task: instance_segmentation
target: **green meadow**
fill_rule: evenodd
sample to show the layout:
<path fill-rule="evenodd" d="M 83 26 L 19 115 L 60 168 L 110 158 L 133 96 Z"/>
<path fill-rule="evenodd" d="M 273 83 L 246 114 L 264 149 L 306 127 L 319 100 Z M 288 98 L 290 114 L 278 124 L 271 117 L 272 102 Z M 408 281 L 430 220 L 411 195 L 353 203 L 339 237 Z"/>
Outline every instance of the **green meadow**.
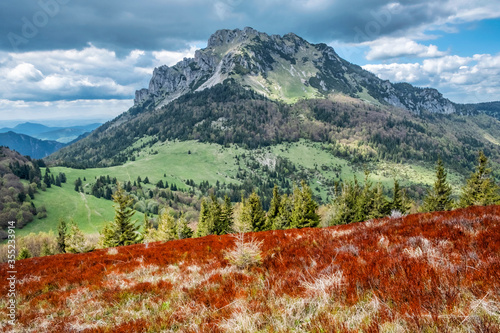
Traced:
<path fill-rule="evenodd" d="M 370 180 L 381 183 L 387 188 L 392 187 L 395 178 L 400 180 L 403 185 L 420 184 L 432 185 L 434 181 L 434 165 L 401 164 L 385 162 L 363 166 L 354 166 L 344 159 L 333 156 L 323 144 L 302 140 L 295 143 L 287 143 L 256 150 L 247 150 L 237 146 L 223 147 L 217 144 L 203 143 L 195 141 L 170 141 L 158 143 L 134 153 L 135 160 L 127 162 L 123 165 L 105 168 L 85 169 L 74 169 L 62 167 L 50 167 L 51 172 L 55 175 L 62 171 L 67 177 L 67 182 L 60 187 L 54 186 L 43 192 L 39 190 L 34 201 L 35 207 L 46 206 L 48 217 L 40 220 L 36 219 L 18 232 L 19 236 L 34 232 L 56 230 L 60 217 L 67 221 L 74 220 L 86 234 L 97 234 L 108 221 L 112 220 L 114 215 L 113 202 L 105 199 L 99 199 L 89 194 L 92 185 L 97 177 L 104 176 L 116 177 L 119 182 L 134 181 L 140 176 L 143 181 L 147 176 L 151 184 L 141 186 L 152 189 L 159 180 L 167 181 L 171 184 L 175 183 L 179 188 L 190 189 L 185 180 L 191 179 L 198 184 L 202 181 L 207 181 L 211 184 L 219 183 L 240 183 L 236 176 L 238 169 L 236 156 L 246 156 L 262 162 L 272 160 L 279 156 L 289 159 L 300 170 L 305 171 L 309 178 L 312 189 L 326 201 L 329 188 L 324 184 L 325 180 L 351 180 L 355 177 L 362 182 L 364 178 L 364 167 L 370 169 Z M 450 172 L 449 180 L 457 194 L 463 178 Z M 74 183 L 77 178 L 83 179 L 84 194 L 74 191 Z M 143 215 L 138 211 L 134 218 L 139 221 L 143 221 Z M 136 146 L 140 146 L 147 142 L 148 138 L 137 141 Z"/>

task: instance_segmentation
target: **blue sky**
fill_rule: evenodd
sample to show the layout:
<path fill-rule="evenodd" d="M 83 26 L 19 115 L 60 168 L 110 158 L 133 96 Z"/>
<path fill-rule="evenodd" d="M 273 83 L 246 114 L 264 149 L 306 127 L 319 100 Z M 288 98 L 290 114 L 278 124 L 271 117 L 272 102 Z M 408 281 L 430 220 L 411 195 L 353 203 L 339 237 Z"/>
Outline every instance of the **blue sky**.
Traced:
<path fill-rule="evenodd" d="M 398 1 L 370 0 L 331 1 L 327 0 L 149 0 L 145 1 L 107 0 L 18 0 L 0 2 L 0 126 L 28 120 L 49 123 L 62 121 L 79 123 L 108 120 L 130 108 L 135 90 L 147 87 L 153 68 L 164 64 L 172 65 L 183 58 L 192 56 L 197 48 L 205 47 L 209 36 L 218 29 L 252 27 L 263 32 L 282 35 L 291 31 L 313 43 L 326 43 L 334 47 L 340 56 L 394 82 L 406 81 L 415 85 L 436 88 L 454 102 L 469 103 L 500 100 L 500 2 L 496 0 L 467 1 L 463 0 L 402 0 Z"/>

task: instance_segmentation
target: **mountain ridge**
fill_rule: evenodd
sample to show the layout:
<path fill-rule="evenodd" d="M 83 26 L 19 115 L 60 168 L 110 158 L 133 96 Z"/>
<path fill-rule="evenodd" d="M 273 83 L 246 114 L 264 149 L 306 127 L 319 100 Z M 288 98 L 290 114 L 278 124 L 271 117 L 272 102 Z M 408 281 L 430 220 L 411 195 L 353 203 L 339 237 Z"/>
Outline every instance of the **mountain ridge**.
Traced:
<path fill-rule="evenodd" d="M 161 107 L 189 91 L 200 91 L 230 78 L 236 79 L 241 84 L 271 99 L 294 102 L 302 98 L 320 98 L 332 93 L 341 93 L 372 102 L 404 108 L 414 113 L 428 112 L 449 114 L 457 112 L 457 106 L 433 88 L 418 88 L 405 83 L 393 84 L 386 80 L 382 80 L 373 74 L 339 57 L 332 47 L 322 43 L 312 44 L 292 33 L 283 36 L 266 34 L 248 27 L 241 30 L 219 30 L 210 36 L 206 49 L 196 50 L 194 58 L 185 58 L 173 66 L 162 66 L 155 68 L 148 88 L 136 91 L 134 102 L 136 106 L 148 100 L 152 99 L 157 107 Z"/>

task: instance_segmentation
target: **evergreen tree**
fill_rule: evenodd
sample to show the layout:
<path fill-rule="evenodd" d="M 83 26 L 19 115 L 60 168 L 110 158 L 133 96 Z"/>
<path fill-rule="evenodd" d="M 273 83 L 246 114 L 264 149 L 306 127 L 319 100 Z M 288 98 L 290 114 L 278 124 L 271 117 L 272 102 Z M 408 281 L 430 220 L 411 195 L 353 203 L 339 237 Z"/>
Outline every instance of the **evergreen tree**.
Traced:
<path fill-rule="evenodd" d="M 160 216 L 158 227 L 158 236 L 157 240 L 162 241 L 168 241 L 178 239 L 176 224 L 174 217 L 170 215 L 168 211 L 165 208 Z"/>
<path fill-rule="evenodd" d="M 331 222 L 332 226 L 333 225 L 345 224 L 353 222 L 360 222 L 355 218 L 360 215 L 356 213 L 359 207 L 358 200 L 361 195 L 362 190 L 356 178 L 355 177 L 354 182 L 343 182 L 340 186 L 340 190 L 336 190 L 335 198 L 332 207 L 333 205 L 334 216 Z"/>
<path fill-rule="evenodd" d="M 446 180 L 447 176 L 442 160 L 438 159 L 436 170 L 436 180 L 433 189 L 428 191 L 426 196 L 423 201 L 422 211 L 426 212 L 439 211 L 447 211 L 452 209 L 454 205 L 453 200 L 451 197 L 452 188 L 451 187 Z"/>
<path fill-rule="evenodd" d="M 188 225 L 183 213 L 180 217 L 177 223 L 177 231 L 178 239 L 181 239 L 190 238 L 193 236 L 193 232 L 191 228 Z"/>
<path fill-rule="evenodd" d="M 28 248 L 24 247 L 20 250 L 20 251 L 16 259 L 17 260 L 21 260 L 25 259 L 33 257 L 32 256 L 32 255 Z"/>
<path fill-rule="evenodd" d="M 293 210 L 291 216 L 290 227 L 295 228 L 316 227 L 319 223 L 319 216 L 316 212 L 318 205 L 314 200 L 312 196 L 312 191 L 305 181 L 301 181 L 301 190 L 297 186 L 294 190 L 293 199 Z"/>
<path fill-rule="evenodd" d="M 52 184 L 51 178 L 49 174 L 50 172 L 48 168 L 47 168 L 44 175 L 43 180 L 43 181 L 48 189 L 49 188 L 51 187 L 51 182 Z"/>
<path fill-rule="evenodd" d="M 215 234 L 219 235 L 224 233 L 224 228 L 221 224 L 221 207 L 217 199 L 213 193 L 210 196 L 211 200 L 208 204 L 208 213 L 207 226 L 208 234 Z"/>
<path fill-rule="evenodd" d="M 407 198 L 404 190 L 400 188 L 399 181 L 395 179 L 394 181 L 393 198 L 392 202 L 391 203 L 391 210 L 393 211 L 397 211 L 403 214 L 407 213 L 410 207 L 410 205 Z"/>
<path fill-rule="evenodd" d="M 390 205 L 388 201 L 385 197 L 383 191 L 382 185 L 379 183 L 376 187 L 372 193 L 372 206 L 370 211 L 368 215 L 368 219 L 381 218 L 387 216 L 390 212 Z"/>
<path fill-rule="evenodd" d="M 270 226 L 267 225 L 267 221 L 264 212 L 262 208 L 261 200 L 258 194 L 254 191 L 248 198 L 245 202 L 243 208 L 242 214 L 242 218 L 245 224 L 252 226 L 253 231 L 261 231 L 270 230 Z"/>
<path fill-rule="evenodd" d="M 291 197 L 286 194 L 280 197 L 280 204 L 277 217 L 273 219 L 272 229 L 275 230 L 285 229 L 289 229 L 290 227 L 291 216 L 294 208 L 293 202 Z"/>
<path fill-rule="evenodd" d="M 133 199 L 128 195 L 126 195 L 120 185 L 121 184 L 117 184 L 117 190 L 113 196 L 115 211 L 114 221 L 109 224 L 104 230 L 103 235 L 103 243 L 104 247 L 112 247 L 135 244 L 141 241 L 141 234 L 138 232 L 139 226 L 135 226 L 135 221 L 130 220 L 135 213 L 135 212 L 131 207 L 133 203 Z"/>
<path fill-rule="evenodd" d="M 223 206 L 221 207 L 220 220 L 218 229 L 216 234 L 220 235 L 228 233 L 233 223 L 233 209 L 232 204 L 230 198 L 226 194 Z"/>
<path fill-rule="evenodd" d="M 42 247 L 40 254 L 40 256 L 46 256 L 51 255 L 53 254 L 49 247 L 49 245 L 47 241 L 44 241 Z"/>
<path fill-rule="evenodd" d="M 194 237 L 201 237 L 209 235 L 208 223 L 209 215 L 209 210 L 208 205 L 205 198 L 203 198 L 201 202 L 200 213 L 199 219 L 196 232 Z"/>
<path fill-rule="evenodd" d="M 267 223 L 273 230 L 276 225 L 275 220 L 278 218 L 280 210 L 281 202 L 281 195 L 280 195 L 278 186 L 275 183 L 273 190 L 273 195 L 271 200 L 269 209 L 267 213 Z"/>
<path fill-rule="evenodd" d="M 83 233 L 79 228 L 74 221 L 71 220 L 69 230 L 65 238 L 65 251 L 68 253 L 83 253 L 92 251 L 94 248 L 94 246 L 90 245 L 86 239 Z"/>
<path fill-rule="evenodd" d="M 62 254 L 66 252 L 65 245 L 67 231 L 67 227 L 66 223 L 64 219 L 61 218 L 59 219 L 58 230 L 57 245 L 59 250 Z"/>
<path fill-rule="evenodd" d="M 488 167 L 488 159 L 481 150 L 478 157 L 478 164 L 474 173 L 472 173 L 466 184 L 463 188 L 459 204 L 460 207 L 467 207 L 472 205 L 485 206 L 485 205 L 500 204 L 500 189 L 491 177 L 491 168 Z"/>

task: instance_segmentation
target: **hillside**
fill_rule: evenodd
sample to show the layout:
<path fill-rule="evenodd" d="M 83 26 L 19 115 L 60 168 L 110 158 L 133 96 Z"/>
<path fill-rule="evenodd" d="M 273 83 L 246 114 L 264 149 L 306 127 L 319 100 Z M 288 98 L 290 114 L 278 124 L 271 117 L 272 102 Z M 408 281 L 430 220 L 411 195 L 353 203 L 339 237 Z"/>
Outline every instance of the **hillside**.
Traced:
<path fill-rule="evenodd" d="M 493 332 L 500 330 L 500 206 L 490 206 L 377 220 L 328 228 L 276 231 L 245 234 L 243 242 L 233 235 L 217 236 L 100 250 L 85 254 L 66 254 L 18 261 L 15 265 L 17 273 L 17 323 L 14 329 L 9 326 L 5 298 L 1 300 L 0 324 L 3 331 L 26 332 L 79 331 L 86 332 L 180 331 L 189 332 L 324 332 L 343 331 L 395 332 L 416 331 Z M 260 263 L 242 269 L 226 260 L 235 248 L 241 248 L 250 242 L 260 249 Z M 7 289 L 7 263 L 0 266 L 0 289 Z"/>
<path fill-rule="evenodd" d="M 13 150 L 18 151 L 20 154 L 29 156 L 35 159 L 40 159 L 46 157 L 65 146 L 65 144 L 55 141 L 40 140 L 30 136 L 24 134 L 20 134 L 10 131 L 6 133 L 0 133 L 0 146 L 6 146 Z"/>

